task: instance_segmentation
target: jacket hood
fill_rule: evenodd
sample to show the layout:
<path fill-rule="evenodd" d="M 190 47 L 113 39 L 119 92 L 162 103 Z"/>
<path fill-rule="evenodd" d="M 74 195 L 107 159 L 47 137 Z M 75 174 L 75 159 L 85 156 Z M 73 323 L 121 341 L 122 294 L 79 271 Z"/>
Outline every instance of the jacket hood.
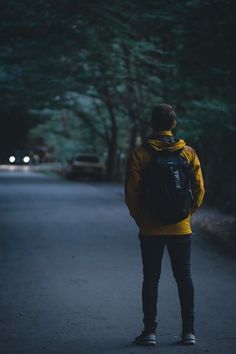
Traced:
<path fill-rule="evenodd" d="M 167 151 L 172 152 L 183 149 L 184 148 L 186 144 L 184 140 L 182 139 L 177 140 L 172 136 L 164 136 L 158 137 L 150 136 L 147 141 L 147 142 L 151 147 L 157 151 L 163 151 L 163 150 Z"/>

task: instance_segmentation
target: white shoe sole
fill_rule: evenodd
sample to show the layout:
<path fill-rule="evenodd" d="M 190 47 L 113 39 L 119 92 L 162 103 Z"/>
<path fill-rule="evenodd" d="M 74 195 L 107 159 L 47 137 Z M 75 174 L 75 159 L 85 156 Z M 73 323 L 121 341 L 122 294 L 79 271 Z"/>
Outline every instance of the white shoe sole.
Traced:
<path fill-rule="evenodd" d="M 142 346 L 156 346 L 156 342 L 152 341 L 144 342 L 135 341 L 135 344 Z"/>
<path fill-rule="evenodd" d="M 196 344 L 196 340 L 182 340 L 182 344 L 187 345 L 195 345 Z"/>

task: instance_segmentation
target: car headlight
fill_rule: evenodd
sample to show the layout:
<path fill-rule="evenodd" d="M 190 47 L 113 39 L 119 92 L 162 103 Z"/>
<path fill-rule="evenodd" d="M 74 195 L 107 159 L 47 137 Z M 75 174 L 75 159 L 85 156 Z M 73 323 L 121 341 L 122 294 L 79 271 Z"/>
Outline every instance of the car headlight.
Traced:
<path fill-rule="evenodd" d="M 30 159 L 30 157 L 29 156 L 25 156 L 23 159 L 24 164 L 25 163 L 29 163 Z"/>
<path fill-rule="evenodd" d="M 12 163 L 14 163 L 16 159 L 15 156 L 10 156 L 9 158 L 9 162 Z"/>

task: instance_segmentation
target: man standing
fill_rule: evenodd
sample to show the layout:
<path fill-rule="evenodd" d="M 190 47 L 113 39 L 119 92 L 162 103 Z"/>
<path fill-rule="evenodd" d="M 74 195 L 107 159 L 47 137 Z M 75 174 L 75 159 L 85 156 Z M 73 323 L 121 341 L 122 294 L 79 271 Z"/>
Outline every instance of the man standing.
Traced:
<path fill-rule="evenodd" d="M 156 345 L 156 329 L 157 325 L 156 314 L 156 309 L 158 294 L 158 286 L 161 270 L 161 263 L 165 246 L 166 246 L 170 257 L 173 274 L 177 283 L 182 319 L 182 344 L 196 344 L 196 339 L 194 329 L 194 290 L 190 268 L 190 258 L 192 234 L 190 223 L 191 215 L 200 207 L 204 194 L 204 184 L 199 160 L 194 149 L 186 145 L 183 139 L 176 140 L 173 136 L 171 131 L 176 125 L 176 115 L 171 105 L 163 103 L 153 108 L 151 119 L 151 125 L 153 133 L 144 144 L 134 150 L 127 165 L 125 187 L 125 200 L 131 214 L 139 228 L 139 235 L 143 266 L 143 280 L 142 295 L 144 331 L 139 336 L 135 338 L 135 342 L 140 345 Z"/>

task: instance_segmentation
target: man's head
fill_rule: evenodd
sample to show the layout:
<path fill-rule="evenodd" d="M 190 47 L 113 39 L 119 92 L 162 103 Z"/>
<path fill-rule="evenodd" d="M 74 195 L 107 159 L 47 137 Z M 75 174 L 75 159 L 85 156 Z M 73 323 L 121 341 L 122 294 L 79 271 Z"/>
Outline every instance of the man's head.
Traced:
<path fill-rule="evenodd" d="M 154 107 L 152 111 L 151 118 L 151 125 L 154 132 L 158 131 L 169 130 L 170 130 L 175 127 L 176 123 L 176 115 L 172 106 L 164 103 Z"/>

